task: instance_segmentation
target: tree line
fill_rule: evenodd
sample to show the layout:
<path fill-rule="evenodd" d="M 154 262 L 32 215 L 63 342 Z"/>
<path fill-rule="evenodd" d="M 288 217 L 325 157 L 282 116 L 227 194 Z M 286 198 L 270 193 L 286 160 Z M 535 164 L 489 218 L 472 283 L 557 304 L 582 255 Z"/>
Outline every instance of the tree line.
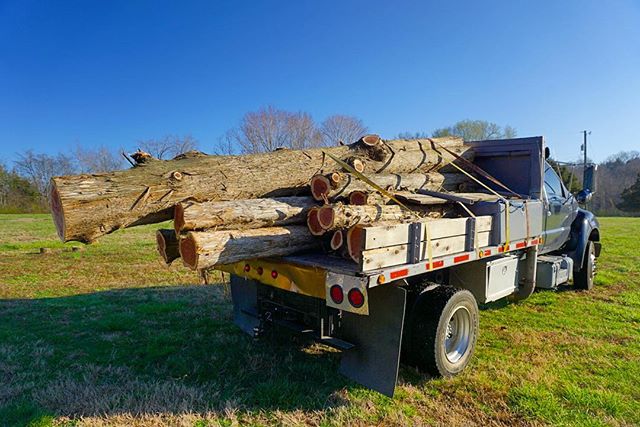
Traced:
<path fill-rule="evenodd" d="M 368 132 L 367 126 L 357 117 L 341 114 L 332 115 L 317 123 L 309 113 L 301 111 L 293 112 L 268 106 L 246 113 L 235 126 L 224 133 L 209 149 L 216 155 L 231 155 L 267 152 L 279 149 L 300 149 L 352 143 Z M 124 150 L 105 146 L 90 148 L 80 146 L 68 153 L 60 153 L 53 155 L 26 150 L 18 154 L 11 167 L 0 162 L 0 212 L 48 212 L 47 198 L 49 181 L 52 176 L 86 173 L 108 172 L 129 167 L 131 162 Z M 593 198 L 593 209 L 614 213 L 622 209 L 640 211 L 640 187 L 640 155 L 636 152 L 625 152 L 611 157 L 601 164 L 598 177 L 599 187 Z M 398 133 L 395 138 L 413 138 L 458 136 L 466 140 L 477 140 L 511 138 L 518 136 L 516 129 L 508 125 L 502 126 L 495 123 L 481 120 L 461 120 L 450 126 L 436 129 L 430 133 L 422 131 Z M 138 140 L 131 148 L 143 151 L 158 159 L 169 159 L 186 152 L 200 149 L 201 143 L 188 134 L 183 136 L 174 135 Z M 581 174 L 562 165 L 559 169 L 563 179 L 571 191 L 579 191 Z"/>

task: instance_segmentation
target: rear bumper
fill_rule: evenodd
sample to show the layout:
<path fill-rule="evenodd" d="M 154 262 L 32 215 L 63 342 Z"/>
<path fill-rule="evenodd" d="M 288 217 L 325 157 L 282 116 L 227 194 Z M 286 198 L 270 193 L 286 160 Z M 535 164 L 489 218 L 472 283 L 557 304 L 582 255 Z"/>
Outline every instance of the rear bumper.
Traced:
<path fill-rule="evenodd" d="M 246 279 L 255 280 L 263 284 L 295 293 L 322 299 L 326 299 L 326 292 L 325 288 L 326 278 L 326 270 L 316 267 L 311 266 L 294 264 L 276 259 L 256 259 L 217 267 L 217 269 Z"/>

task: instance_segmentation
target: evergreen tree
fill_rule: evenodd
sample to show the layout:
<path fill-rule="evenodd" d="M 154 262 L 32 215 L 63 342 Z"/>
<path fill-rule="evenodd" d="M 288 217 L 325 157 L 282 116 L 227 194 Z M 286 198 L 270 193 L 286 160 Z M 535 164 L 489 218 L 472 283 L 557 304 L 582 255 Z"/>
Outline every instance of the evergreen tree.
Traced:
<path fill-rule="evenodd" d="M 636 178 L 636 182 L 632 185 L 624 190 L 621 195 L 622 202 L 618 204 L 618 208 L 624 211 L 633 212 L 640 212 L 640 172 Z"/>

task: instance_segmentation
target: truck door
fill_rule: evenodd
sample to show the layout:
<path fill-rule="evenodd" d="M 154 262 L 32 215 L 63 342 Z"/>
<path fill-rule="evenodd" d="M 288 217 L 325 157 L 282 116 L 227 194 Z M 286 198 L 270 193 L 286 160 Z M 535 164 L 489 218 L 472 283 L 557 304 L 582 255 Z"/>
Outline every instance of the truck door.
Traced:
<path fill-rule="evenodd" d="M 547 206 L 545 225 L 543 252 L 549 252 L 559 249 L 569 237 L 574 207 L 575 204 L 572 197 L 564 187 L 559 177 L 550 165 L 546 164 L 545 171 L 544 189 Z"/>

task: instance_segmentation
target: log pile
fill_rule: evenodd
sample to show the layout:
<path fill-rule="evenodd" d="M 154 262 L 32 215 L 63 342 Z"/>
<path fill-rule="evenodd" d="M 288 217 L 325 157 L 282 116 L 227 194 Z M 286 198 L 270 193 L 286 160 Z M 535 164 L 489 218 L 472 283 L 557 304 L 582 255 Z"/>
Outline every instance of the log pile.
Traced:
<path fill-rule="evenodd" d="M 195 270 L 205 270 L 247 259 L 290 255 L 306 251 L 324 251 L 360 262 L 362 231 L 365 227 L 406 223 L 456 215 L 455 208 L 445 203 L 426 206 L 398 204 L 393 192 L 438 191 L 456 191 L 468 181 L 464 176 L 447 166 L 449 157 L 442 154 L 441 146 L 469 160 L 473 154 L 456 138 L 382 140 L 377 135 L 369 135 L 350 145 L 303 150 L 279 150 L 269 153 L 234 156 L 211 156 L 196 152 L 189 152 L 167 161 L 155 159 L 141 152 L 132 156 L 137 163 L 131 169 L 107 173 L 56 177 L 52 179 L 50 197 L 53 220 L 61 241 L 78 241 L 89 243 L 118 229 L 173 219 L 173 229 L 159 229 L 156 234 L 157 249 L 164 262 L 169 264 L 180 258 L 184 265 Z"/>

